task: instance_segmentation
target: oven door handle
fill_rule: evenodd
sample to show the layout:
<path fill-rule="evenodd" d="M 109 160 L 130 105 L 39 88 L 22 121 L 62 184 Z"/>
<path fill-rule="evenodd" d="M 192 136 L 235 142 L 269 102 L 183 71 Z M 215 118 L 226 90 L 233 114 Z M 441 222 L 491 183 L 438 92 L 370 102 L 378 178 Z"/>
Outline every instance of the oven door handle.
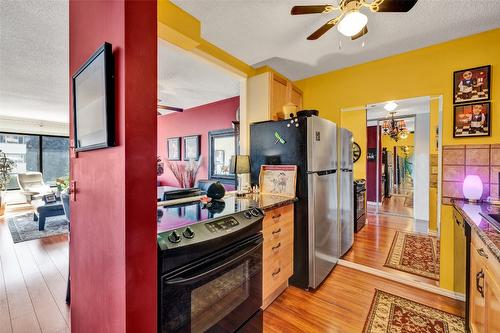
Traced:
<path fill-rule="evenodd" d="M 249 249 L 243 253 L 232 259 L 228 260 L 222 264 L 214 268 L 204 271 L 203 272 L 193 276 L 185 277 L 174 278 L 166 281 L 165 283 L 168 285 L 177 285 L 190 283 L 194 283 L 217 271 L 222 270 L 227 267 L 240 260 L 249 254 L 257 249 L 262 246 L 262 240 L 259 240 L 258 244 Z"/>

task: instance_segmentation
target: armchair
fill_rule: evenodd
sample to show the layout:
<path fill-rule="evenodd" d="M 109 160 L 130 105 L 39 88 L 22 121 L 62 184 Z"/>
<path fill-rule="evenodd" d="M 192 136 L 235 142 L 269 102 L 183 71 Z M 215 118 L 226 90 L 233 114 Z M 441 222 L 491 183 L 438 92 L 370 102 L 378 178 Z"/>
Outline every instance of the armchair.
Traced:
<path fill-rule="evenodd" d="M 34 195 L 45 194 L 52 192 L 49 185 L 46 185 L 43 180 L 43 175 L 39 172 L 28 172 L 24 173 L 18 173 L 17 178 L 18 182 L 21 193 L 25 195 L 28 203 L 30 203 Z"/>

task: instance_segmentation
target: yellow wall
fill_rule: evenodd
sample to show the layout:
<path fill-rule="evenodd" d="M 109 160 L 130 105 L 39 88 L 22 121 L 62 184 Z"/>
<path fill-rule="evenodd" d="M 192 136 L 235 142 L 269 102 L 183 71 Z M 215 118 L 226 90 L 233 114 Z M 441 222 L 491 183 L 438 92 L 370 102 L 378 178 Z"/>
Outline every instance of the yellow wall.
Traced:
<path fill-rule="evenodd" d="M 500 28 L 490 31 L 412 51 L 402 54 L 331 72 L 316 76 L 296 82 L 297 86 L 302 89 L 304 96 L 304 109 L 319 109 L 321 115 L 336 122 L 340 120 L 340 109 L 390 100 L 395 100 L 421 96 L 436 96 L 443 95 L 443 145 L 485 143 L 500 143 L 500 121 L 493 121 L 490 137 L 453 139 L 453 130 L 452 79 L 453 71 L 485 65 L 492 65 L 491 109 L 494 114 L 500 99 L 500 82 Z M 441 287 L 453 290 L 453 234 L 452 207 L 443 205 L 441 216 Z"/>
<path fill-rule="evenodd" d="M 354 111 L 342 112 L 341 115 L 342 127 L 343 127 L 349 130 L 353 133 L 353 140 L 358 143 L 361 148 L 361 155 L 358 161 L 354 163 L 353 169 L 354 171 L 353 175 L 354 179 L 366 179 L 366 148 L 367 144 L 366 115 L 366 110 L 358 110 Z"/>

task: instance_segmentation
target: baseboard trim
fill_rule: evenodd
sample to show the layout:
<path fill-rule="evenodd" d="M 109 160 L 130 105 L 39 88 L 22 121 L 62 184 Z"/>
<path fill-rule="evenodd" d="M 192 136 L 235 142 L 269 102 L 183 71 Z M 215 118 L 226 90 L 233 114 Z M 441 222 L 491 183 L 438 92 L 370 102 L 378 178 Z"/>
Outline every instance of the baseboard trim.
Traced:
<path fill-rule="evenodd" d="M 423 290 L 447 297 L 457 300 L 465 302 L 465 295 L 460 293 L 453 292 L 446 289 L 435 286 L 430 285 L 426 283 L 408 278 L 396 276 L 388 272 L 351 262 L 341 259 L 338 260 L 338 265 L 354 269 L 377 276 L 383 278 L 396 282 L 400 283 Z"/>
<path fill-rule="evenodd" d="M 437 237 L 438 233 L 437 234 L 437 230 L 428 230 L 428 235 L 431 236 Z"/>

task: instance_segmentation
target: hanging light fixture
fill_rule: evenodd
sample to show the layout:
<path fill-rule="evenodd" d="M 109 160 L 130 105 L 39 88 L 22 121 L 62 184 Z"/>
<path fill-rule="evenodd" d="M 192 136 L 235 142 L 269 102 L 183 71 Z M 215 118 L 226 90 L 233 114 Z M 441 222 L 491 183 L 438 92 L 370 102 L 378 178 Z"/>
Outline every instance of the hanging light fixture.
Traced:
<path fill-rule="evenodd" d="M 405 120 L 395 120 L 394 116 L 395 116 L 396 112 L 389 112 L 391 120 L 385 120 L 382 124 L 382 133 L 385 135 L 389 135 L 391 139 L 397 142 L 400 139 L 406 139 L 409 134 L 406 124 Z"/>

